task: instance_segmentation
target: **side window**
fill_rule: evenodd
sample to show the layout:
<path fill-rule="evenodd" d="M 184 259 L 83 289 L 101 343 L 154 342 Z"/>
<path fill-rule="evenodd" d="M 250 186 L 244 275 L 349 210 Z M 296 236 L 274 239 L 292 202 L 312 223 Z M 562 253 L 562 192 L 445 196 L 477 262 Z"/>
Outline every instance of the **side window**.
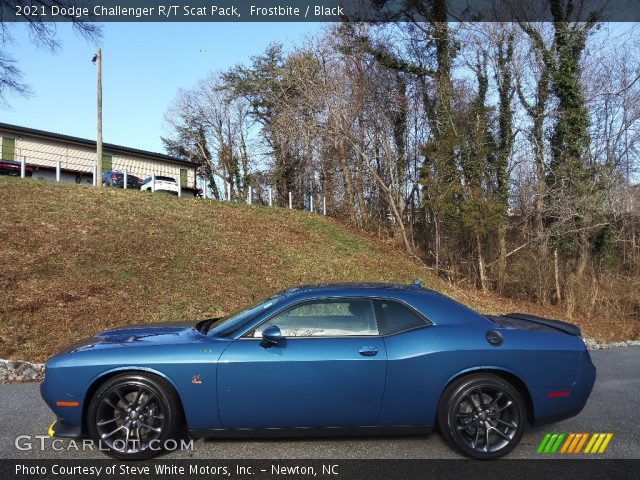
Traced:
<path fill-rule="evenodd" d="M 398 302 L 387 300 L 374 300 L 374 305 L 380 334 L 386 335 L 417 327 L 426 325 L 427 323 L 415 313 L 405 306 Z"/>
<path fill-rule="evenodd" d="M 293 307 L 279 314 L 256 329 L 254 333 L 254 337 L 260 337 L 265 328 L 274 325 L 280 328 L 284 337 L 313 337 L 372 336 L 378 334 L 371 301 L 366 299 L 339 299 L 335 300 L 317 301 L 306 302 Z"/>

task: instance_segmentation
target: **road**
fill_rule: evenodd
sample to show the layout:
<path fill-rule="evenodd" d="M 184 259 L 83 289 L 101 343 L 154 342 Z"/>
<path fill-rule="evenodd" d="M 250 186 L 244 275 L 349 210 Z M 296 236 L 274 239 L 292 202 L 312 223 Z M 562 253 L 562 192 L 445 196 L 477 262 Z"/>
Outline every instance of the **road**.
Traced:
<path fill-rule="evenodd" d="M 509 458 L 537 458 L 536 447 L 546 432 L 612 432 L 614 436 L 602 458 L 640 458 L 640 417 L 637 412 L 640 395 L 640 346 L 591 351 L 592 358 L 598 370 L 596 385 L 587 405 L 579 416 L 553 425 L 528 429 L 520 445 L 510 454 Z M 377 437 L 265 440 L 201 440 L 194 442 L 194 449 L 189 451 L 176 451 L 163 458 L 208 459 L 289 459 L 322 458 L 348 459 L 379 458 L 417 459 L 432 458 L 459 458 L 445 443 L 438 433 L 428 436 L 400 437 Z M 44 450 L 37 449 L 22 451 L 15 447 L 15 438 L 19 435 L 45 435 L 53 416 L 40 397 L 38 384 L 0 384 L 0 451 L 3 458 L 105 458 L 102 452 L 68 450 L 69 444 L 63 443 L 64 449 L 55 451 L 48 441 Z"/>

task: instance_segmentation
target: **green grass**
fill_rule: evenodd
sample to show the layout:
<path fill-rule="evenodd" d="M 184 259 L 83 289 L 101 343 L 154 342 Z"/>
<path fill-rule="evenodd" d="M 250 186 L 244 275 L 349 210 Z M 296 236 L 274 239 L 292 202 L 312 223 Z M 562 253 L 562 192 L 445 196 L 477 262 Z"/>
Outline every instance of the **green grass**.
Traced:
<path fill-rule="evenodd" d="M 417 278 L 467 304 L 485 311 L 516 310 L 552 315 L 532 305 L 514 306 L 510 301 L 447 286 L 401 251 L 328 217 L 301 211 L 149 194 L 131 190 L 105 189 L 0 177 L 0 358 L 43 360 L 72 341 L 111 327 L 132 323 L 217 316 L 238 309 L 285 288 L 304 283 L 356 281 L 377 281 L 407 283 Z"/>

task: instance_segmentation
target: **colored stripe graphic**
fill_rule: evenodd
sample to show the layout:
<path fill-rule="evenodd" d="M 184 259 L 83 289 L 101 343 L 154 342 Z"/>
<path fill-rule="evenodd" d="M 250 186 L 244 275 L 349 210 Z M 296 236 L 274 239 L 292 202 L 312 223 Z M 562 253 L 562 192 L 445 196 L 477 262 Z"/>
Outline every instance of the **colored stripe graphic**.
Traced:
<path fill-rule="evenodd" d="M 583 433 L 580 441 L 576 447 L 576 450 L 573 452 L 576 454 L 580 453 L 582 449 L 584 444 L 589 436 L 589 433 Z"/>
<path fill-rule="evenodd" d="M 558 434 L 555 434 L 555 433 L 551 435 L 551 437 L 547 443 L 547 444 L 544 450 L 544 453 L 550 453 L 553 446 L 558 436 Z"/>
<path fill-rule="evenodd" d="M 569 454 L 575 453 L 574 452 L 575 450 L 577 445 L 580 441 L 582 438 L 582 434 L 575 434 L 575 435 L 574 439 L 567 452 Z"/>
<path fill-rule="evenodd" d="M 557 451 L 566 435 L 565 433 L 560 433 L 557 439 L 550 452 L 550 453 L 554 454 Z"/>
<path fill-rule="evenodd" d="M 612 433 L 608 433 L 605 438 L 598 452 L 596 453 L 603 454 L 606 449 L 613 435 Z"/>
<path fill-rule="evenodd" d="M 564 454 L 565 453 L 575 437 L 575 433 L 571 433 L 567 438 L 560 452 L 560 453 Z"/>
<path fill-rule="evenodd" d="M 537 449 L 537 453 L 539 454 L 543 453 L 545 447 L 547 443 L 551 436 L 551 434 L 547 433 L 542 440 Z"/>
<path fill-rule="evenodd" d="M 605 434 L 598 434 L 598 437 L 590 452 L 586 452 L 589 453 L 596 453 L 598 450 L 602 442 L 606 436 Z"/>
<path fill-rule="evenodd" d="M 591 450 L 594 445 L 599 437 L 599 434 L 595 433 L 597 434 L 592 434 L 592 435 L 585 449 L 584 453 L 591 453 Z"/>
<path fill-rule="evenodd" d="M 546 433 L 537 448 L 537 454 L 578 454 L 582 453 L 587 454 L 600 454 L 604 453 L 613 436 L 613 433 Z"/>

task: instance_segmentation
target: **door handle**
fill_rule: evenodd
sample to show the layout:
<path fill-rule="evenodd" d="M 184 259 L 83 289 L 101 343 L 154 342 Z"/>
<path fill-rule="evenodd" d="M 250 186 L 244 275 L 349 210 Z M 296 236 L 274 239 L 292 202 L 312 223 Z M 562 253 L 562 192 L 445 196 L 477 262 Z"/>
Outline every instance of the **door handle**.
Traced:
<path fill-rule="evenodd" d="M 375 356 L 378 352 L 378 351 L 377 347 L 369 346 L 364 346 L 366 347 L 362 347 L 359 349 L 359 353 L 364 356 Z"/>

